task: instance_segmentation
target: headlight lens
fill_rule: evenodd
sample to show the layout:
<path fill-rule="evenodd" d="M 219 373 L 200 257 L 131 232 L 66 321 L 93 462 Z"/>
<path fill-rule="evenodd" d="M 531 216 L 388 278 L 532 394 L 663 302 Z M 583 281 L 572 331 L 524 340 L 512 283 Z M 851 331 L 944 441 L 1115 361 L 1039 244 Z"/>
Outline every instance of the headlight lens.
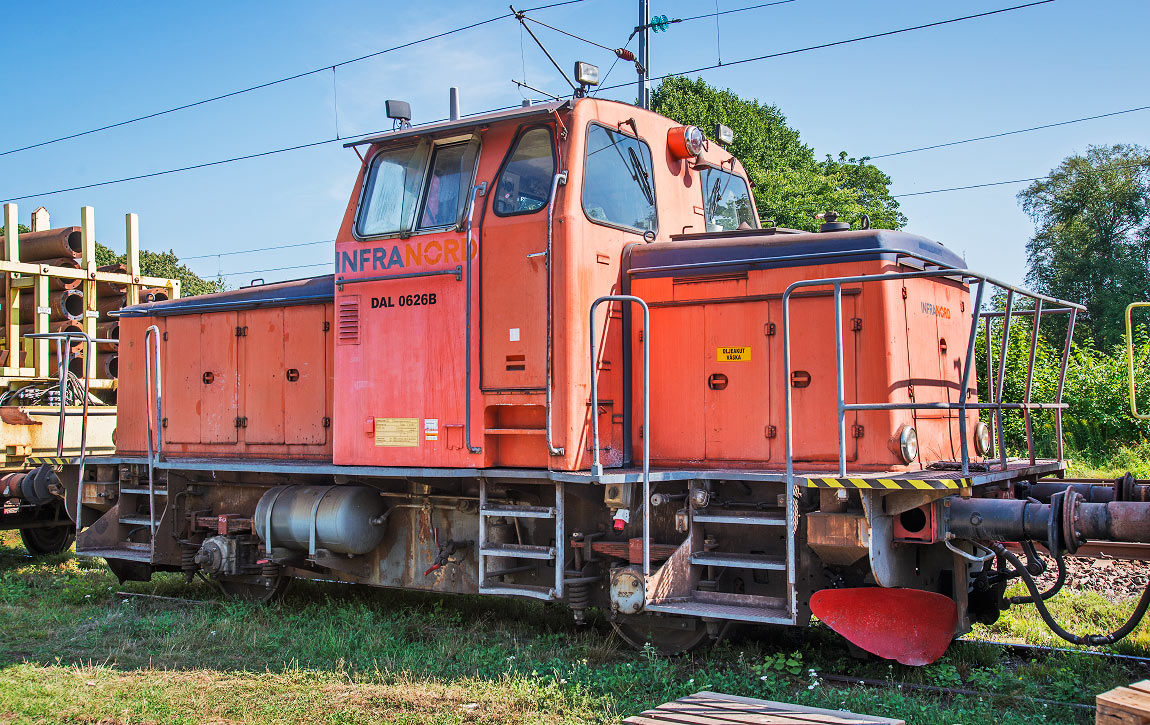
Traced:
<path fill-rule="evenodd" d="M 991 435 L 989 427 L 984 423 L 980 421 L 974 427 L 973 435 L 975 451 L 980 456 L 986 456 L 991 449 Z"/>
<path fill-rule="evenodd" d="M 911 426 L 903 426 L 900 432 L 899 439 L 899 444 L 900 454 L 905 464 L 910 464 L 918 457 L 919 449 L 919 444 L 916 430 Z"/>

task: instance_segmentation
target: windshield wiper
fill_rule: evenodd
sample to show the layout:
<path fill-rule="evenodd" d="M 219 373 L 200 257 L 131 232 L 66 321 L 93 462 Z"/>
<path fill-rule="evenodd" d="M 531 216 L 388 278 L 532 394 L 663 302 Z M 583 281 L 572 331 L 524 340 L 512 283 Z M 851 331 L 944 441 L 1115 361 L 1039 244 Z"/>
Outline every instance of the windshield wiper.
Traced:
<path fill-rule="evenodd" d="M 653 190 L 650 184 L 649 176 L 643 167 L 633 147 L 628 147 L 628 151 L 631 161 L 631 168 L 632 176 L 639 186 L 648 204 L 653 205 L 655 204 Z"/>

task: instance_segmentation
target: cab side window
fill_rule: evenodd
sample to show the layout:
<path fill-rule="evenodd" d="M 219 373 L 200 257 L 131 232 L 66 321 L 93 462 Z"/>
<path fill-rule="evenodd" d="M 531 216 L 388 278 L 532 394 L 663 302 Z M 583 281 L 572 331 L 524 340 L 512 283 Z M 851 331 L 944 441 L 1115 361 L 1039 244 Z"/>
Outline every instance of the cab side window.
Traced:
<path fill-rule="evenodd" d="M 588 128 L 583 190 L 583 207 L 586 215 L 592 222 L 623 228 L 640 233 L 657 230 L 658 225 L 653 181 L 651 152 L 647 144 L 641 140 L 599 125 L 592 125 Z"/>
<path fill-rule="evenodd" d="M 551 131 L 546 128 L 533 128 L 520 135 L 510 158 L 499 177 L 492 211 L 501 216 L 532 213 L 543 208 L 549 200 L 551 182 L 555 172 L 555 162 Z"/>
<path fill-rule="evenodd" d="M 474 170 L 477 148 L 477 143 L 458 143 L 434 148 L 418 229 L 426 229 L 459 225 L 463 213 L 470 181 Z"/>

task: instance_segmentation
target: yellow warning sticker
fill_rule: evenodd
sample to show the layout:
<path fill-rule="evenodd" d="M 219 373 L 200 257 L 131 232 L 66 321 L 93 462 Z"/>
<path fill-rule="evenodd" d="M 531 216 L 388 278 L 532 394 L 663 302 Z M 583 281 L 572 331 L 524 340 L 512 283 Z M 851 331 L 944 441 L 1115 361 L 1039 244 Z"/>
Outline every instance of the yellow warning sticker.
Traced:
<path fill-rule="evenodd" d="M 375 418 L 374 433 L 375 446 L 388 447 L 417 447 L 419 438 L 419 418 Z"/>
<path fill-rule="evenodd" d="M 717 348 L 716 361 L 720 362 L 751 361 L 752 355 L 751 347 L 745 346 L 743 347 L 721 347 Z"/>

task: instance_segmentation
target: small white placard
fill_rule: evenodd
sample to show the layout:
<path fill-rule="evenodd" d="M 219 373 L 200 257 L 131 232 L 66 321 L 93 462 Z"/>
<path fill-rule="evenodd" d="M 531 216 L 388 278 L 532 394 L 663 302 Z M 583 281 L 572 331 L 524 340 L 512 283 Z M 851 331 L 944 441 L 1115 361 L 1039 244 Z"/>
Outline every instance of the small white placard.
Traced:
<path fill-rule="evenodd" d="M 520 328 L 510 328 L 509 333 L 509 340 L 512 342 L 516 342 L 520 341 Z"/>

